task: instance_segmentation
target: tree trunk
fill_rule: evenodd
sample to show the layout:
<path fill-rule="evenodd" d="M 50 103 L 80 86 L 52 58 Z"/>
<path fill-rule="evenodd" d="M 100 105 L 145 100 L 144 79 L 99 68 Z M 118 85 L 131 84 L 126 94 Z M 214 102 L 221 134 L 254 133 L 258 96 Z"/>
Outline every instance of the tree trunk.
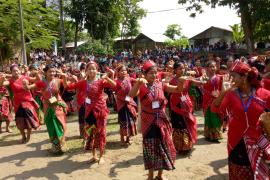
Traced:
<path fill-rule="evenodd" d="M 65 38 L 65 32 L 64 23 L 64 19 L 63 4 L 63 0 L 59 0 L 59 9 L 60 13 L 59 11 L 60 15 L 60 29 L 61 37 L 62 49 L 64 57 L 66 57 L 66 53 Z"/>
<path fill-rule="evenodd" d="M 249 12 L 249 8 L 247 3 L 245 2 L 240 1 L 240 6 L 241 22 L 242 24 L 245 37 L 245 40 L 247 48 L 249 54 L 253 53 L 254 49 L 254 41 L 253 37 L 254 33 L 254 29 L 255 25 L 253 25 L 251 18 L 251 13 Z"/>
<path fill-rule="evenodd" d="M 123 38 L 124 25 L 122 23 L 121 34 L 121 43 L 122 51 L 124 49 Z"/>
<path fill-rule="evenodd" d="M 79 24 L 77 20 L 74 21 L 76 21 L 75 24 L 75 31 L 74 44 L 74 53 L 76 53 L 77 47 L 78 36 L 78 32 Z"/>

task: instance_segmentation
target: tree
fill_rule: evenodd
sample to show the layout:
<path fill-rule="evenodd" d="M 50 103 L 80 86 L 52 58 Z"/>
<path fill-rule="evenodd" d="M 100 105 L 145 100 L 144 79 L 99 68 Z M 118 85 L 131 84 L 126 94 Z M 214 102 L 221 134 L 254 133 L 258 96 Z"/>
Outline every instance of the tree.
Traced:
<path fill-rule="evenodd" d="M 59 4 L 59 8 L 60 20 L 60 29 L 61 39 L 62 49 L 65 57 L 66 57 L 66 53 L 65 38 L 65 33 L 64 18 L 64 13 L 63 8 L 64 10 L 63 0 L 58 0 Z"/>
<path fill-rule="evenodd" d="M 22 2 L 23 8 L 24 26 L 26 46 L 28 50 L 38 48 L 46 49 L 50 49 L 52 45 L 53 40 L 57 39 L 57 33 L 54 29 L 57 23 L 57 14 L 50 8 L 44 8 L 44 0 L 23 0 Z M 20 39 L 18 7 L 17 1 L 11 0 L 0 0 L 0 45 L 1 49 L 0 51 L 1 57 L 0 55 L 1 60 L 5 59 L 11 56 L 14 52 L 14 51 L 20 43 Z"/>
<path fill-rule="evenodd" d="M 238 44 L 242 43 L 244 40 L 244 34 L 241 24 L 235 24 L 231 26 L 230 26 L 232 30 L 233 36 L 233 40 Z"/>
<path fill-rule="evenodd" d="M 173 40 L 175 40 L 176 36 L 180 36 L 179 37 L 181 36 L 181 31 L 182 29 L 180 25 L 176 24 L 170 24 L 172 25 L 168 25 L 166 30 L 164 34 L 165 35 Z"/>
<path fill-rule="evenodd" d="M 139 7 L 139 2 L 143 1 L 141 0 L 122 0 L 121 8 L 122 12 L 122 19 L 123 19 L 121 23 L 121 38 L 132 36 L 130 37 L 136 36 L 139 34 L 140 24 L 139 26 L 138 20 L 144 17 L 146 14 L 145 10 Z"/>
<path fill-rule="evenodd" d="M 83 22 L 86 16 L 86 9 L 85 0 L 71 0 L 70 5 L 69 3 L 66 7 L 67 14 L 73 19 L 74 19 L 75 23 L 74 24 L 75 28 L 74 39 L 74 47 L 76 53 L 78 37 L 78 33 L 83 30 Z"/>
<path fill-rule="evenodd" d="M 111 38 L 117 36 L 119 33 L 119 26 L 122 15 L 121 14 L 121 9 L 118 3 L 119 3 L 120 0 L 85 0 L 85 2 L 86 8 L 85 27 L 93 38 L 99 40 L 103 40 L 103 44 L 107 44 L 110 37 Z"/>
<path fill-rule="evenodd" d="M 268 0 L 178 0 L 179 5 L 180 4 L 188 4 L 190 5 L 186 9 L 190 11 L 192 10 L 196 10 L 191 13 L 192 18 L 196 16 L 196 12 L 202 13 L 203 11 L 202 6 L 203 4 L 210 5 L 214 8 L 217 6 L 228 6 L 234 9 L 236 9 L 241 18 L 241 22 L 245 36 L 245 40 L 248 50 L 249 53 L 252 53 L 254 49 L 255 33 L 256 28 L 262 24 L 263 24 L 269 21 L 270 13 L 270 1 Z"/>
<path fill-rule="evenodd" d="M 165 41 L 165 45 L 169 47 L 178 47 L 178 48 L 182 46 L 185 48 L 188 46 L 189 46 L 189 42 L 188 38 L 184 37 L 182 37 L 182 38 L 174 40 L 169 40 Z"/>

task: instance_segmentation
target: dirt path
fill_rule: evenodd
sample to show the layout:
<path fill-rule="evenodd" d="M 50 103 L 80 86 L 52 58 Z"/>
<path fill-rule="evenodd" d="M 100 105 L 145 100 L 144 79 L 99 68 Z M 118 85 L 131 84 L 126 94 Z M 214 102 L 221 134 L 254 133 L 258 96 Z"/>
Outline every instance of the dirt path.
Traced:
<path fill-rule="evenodd" d="M 11 134 L 4 133 L 0 135 L 0 179 L 78 179 L 105 180 L 109 179 L 118 180 L 142 180 L 147 178 L 147 171 L 144 170 L 142 155 L 142 139 L 140 134 L 135 138 L 133 144 L 128 147 L 121 147 L 119 141 L 117 118 L 116 114 L 111 114 L 109 118 L 107 133 L 107 141 L 105 158 L 107 162 L 103 165 L 93 164 L 89 164 L 90 154 L 82 151 L 82 142 L 78 137 L 78 125 L 76 116 L 69 116 L 68 125 L 68 142 L 69 152 L 62 156 L 53 156 L 46 150 L 50 148 L 46 127 L 44 126 L 33 134 L 30 142 L 24 145 L 18 144 L 20 139 L 18 131 L 13 127 L 14 132 Z M 199 132 L 198 142 L 194 150 L 191 155 L 186 157 L 178 156 L 175 164 L 176 168 L 174 171 L 166 172 L 166 176 L 171 180 L 202 179 L 220 180 L 228 178 L 227 156 L 226 145 L 226 138 L 219 144 L 214 144 L 205 141 L 202 135 L 203 131 L 203 121 L 201 112 L 197 112 L 196 116 L 198 120 Z"/>

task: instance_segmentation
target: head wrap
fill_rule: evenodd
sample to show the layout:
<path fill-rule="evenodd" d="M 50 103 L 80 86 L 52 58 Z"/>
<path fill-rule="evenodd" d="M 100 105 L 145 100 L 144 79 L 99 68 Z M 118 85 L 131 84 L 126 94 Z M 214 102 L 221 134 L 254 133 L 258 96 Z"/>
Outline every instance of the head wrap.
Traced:
<path fill-rule="evenodd" d="M 230 70 L 230 71 L 235 72 L 242 75 L 248 73 L 251 69 L 249 65 L 240 61 L 236 61 L 232 66 Z"/>
<path fill-rule="evenodd" d="M 240 61 L 236 61 L 238 62 L 235 62 L 231 69 L 232 72 L 235 72 L 241 75 L 243 75 L 247 74 L 247 79 L 250 84 L 251 86 L 252 84 L 252 86 L 257 88 L 261 86 L 261 80 L 258 70 L 257 71 L 256 67 L 251 67 L 247 64 Z"/>
<path fill-rule="evenodd" d="M 149 69 L 157 65 L 151 60 L 149 60 L 144 63 L 142 68 L 144 72 L 148 71 Z"/>

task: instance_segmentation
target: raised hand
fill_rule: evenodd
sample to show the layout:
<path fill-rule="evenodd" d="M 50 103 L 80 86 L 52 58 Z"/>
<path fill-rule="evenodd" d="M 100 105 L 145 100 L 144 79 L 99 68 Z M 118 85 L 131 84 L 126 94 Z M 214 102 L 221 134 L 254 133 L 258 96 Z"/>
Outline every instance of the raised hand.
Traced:
<path fill-rule="evenodd" d="M 233 87 L 232 84 L 233 86 L 232 82 L 232 79 L 230 75 L 228 74 L 224 75 L 223 77 L 222 90 L 225 91 Z"/>
<path fill-rule="evenodd" d="M 149 82 L 144 78 L 138 78 L 137 81 L 141 84 L 147 84 Z"/>

